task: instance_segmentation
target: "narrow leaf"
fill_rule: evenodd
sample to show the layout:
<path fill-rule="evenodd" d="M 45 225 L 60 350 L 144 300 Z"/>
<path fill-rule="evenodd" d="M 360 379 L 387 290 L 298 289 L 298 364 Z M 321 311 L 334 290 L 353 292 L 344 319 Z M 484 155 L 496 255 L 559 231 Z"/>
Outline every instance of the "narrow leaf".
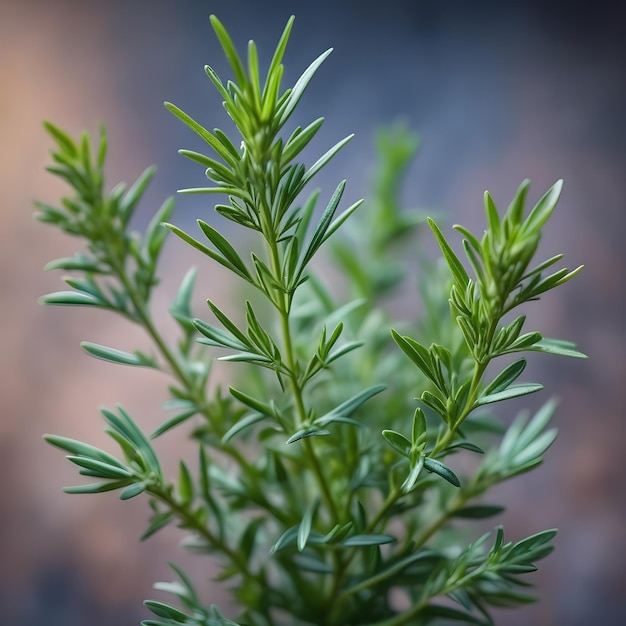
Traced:
<path fill-rule="evenodd" d="M 494 516 L 504 511 L 506 507 L 494 505 L 475 505 L 465 507 L 456 511 L 451 514 L 452 517 L 457 517 L 467 519 L 483 519 Z"/>
<path fill-rule="evenodd" d="M 101 306 L 107 304 L 100 299 L 92 295 L 83 292 L 69 291 L 60 291 L 42 296 L 39 300 L 40 304 L 67 306 Z"/>
<path fill-rule="evenodd" d="M 125 365 L 138 366 L 155 367 L 154 363 L 149 361 L 145 358 L 138 355 L 125 352 L 112 348 L 88 342 L 81 342 L 81 346 L 87 353 L 96 358 L 113 363 Z"/>
<path fill-rule="evenodd" d="M 557 203 L 561 193 L 563 185 L 563 180 L 558 180 L 546 193 L 538 202 L 526 219 L 523 225 L 523 232 L 526 237 L 539 232 L 541 228 L 551 215 Z"/>
<path fill-rule="evenodd" d="M 382 435 L 388 443 L 402 455 L 408 458 L 412 444 L 404 435 L 395 431 L 386 429 L 382 431 Z"/>
<path fill-rule="evenodd" d="M 304 438 L 315 436 L 326 436 L 331 434 L 330 431 L 311 426 L 299 430 L 286 441 L 286 444 L 291 444 L 296 442 Z"/>
<path fill-rule="evenodd" d="M 465 269 L 436 224 L 431 218 L 428 218 L 428 222 L 435 236 L 453 276 L 455 282 L 462 291 L 464 292 L 469 282 L 469 278 Z"/>
<path fill-rule="evenodd" d="M 526 359 L 521 359 L 516 361 L 505 368 L 487 387 L 484 393 L 487 395 L 505 390 L 510 385 L 519 377 L 524 370 L 526 365 Z"/>
<path fill-rule="evenodd" d="M 398 540 L 391 535 L 381 534 L 356 534 L 342 541 L 342 545 L 349 547 L 362 547 L 380 545 L 394 543 Z"/>
<path fill-rule="evenodd" d="M 425 457 L 424 460 L 424 467 L 429 471 L 437 474 L 452 484 L 457 487 L 461 486 L 460 482 L 458 478 L 451 469 L 436 459 Z"/>
<path fill-rule="evenodd" d="M 576 349 L 576 345 L 571 342 L 562 340 L 543 338 L 541 340 L 533 344 L 528 350 L 569 357 L 585 359 L 589 357 Z"/>
<path fill-rule="evenodd" d="M 342 417 L 349 417 L 362 405 L 369 399 L 386 389 L 386 385 L 376 385 L 360 392 L 342 403 L 318 419 L 324 419 L 328 420 L 331 416 L 334 418 L 341 416 Z"/>
<path fill-rule="evenodd" d="M 526 395 L 537 392 L 543 389 L 543 385 L 530 383 L 532 384 L 525 384 L 515 385 L 502 391 L 483 395 L 476 402 L 474 406 L 476 407 Z"/>
<path fill-rule="evenodd" d="M 199 225 L 205 235 L 237 271 L 237 273 L 251 282 L 251 277 L 244 263 L 232 245 L 215 229 L 207 223 L 202 220 L 198 220 Z"/>
<path fill-rule="evenodd" d="M 275 416 L 275 412 L 272 406 L 247 394 L 232 387 L 229 387 L 229 391 L 233 397 L 242 403 L 260 413 L 271 418 Z"/>
<path fill-rule="evenodd" d="M 153 432 L 150 436 L 152 440 L 162 435 L 175 427 L 191 418 L 199 412 L 199 407 L 193 407 L 193 408 L 176 415 L 168 419 L 164 422 L 156 429 Z"/>
<path fill-rule="evenodd" d="M 268 415 L 261 413 L 253 413 L 237 421 L 223 436 L 221 440 L 223 444 L 226 444 L 237 435 L 253 425 L 267 419 Z"/>
<path fill-rule="evenodd" d="M 317 509 L 319 503 L 318 500 L 313 500 L 307 508 L 298 528 L 297 543 L 297 548 L 300 553 L 305 549 L 311 530 L 313 518 Z"/>

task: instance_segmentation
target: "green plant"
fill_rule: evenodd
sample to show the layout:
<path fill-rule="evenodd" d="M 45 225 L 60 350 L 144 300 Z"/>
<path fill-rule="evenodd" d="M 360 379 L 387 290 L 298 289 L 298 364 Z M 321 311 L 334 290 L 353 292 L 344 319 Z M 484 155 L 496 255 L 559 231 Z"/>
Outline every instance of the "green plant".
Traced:
<path fill-rule="evenodd" d="M 206 142 L 211 156 L 183 149 L 181 154 L 204 167 L 211 186 L 185 192 L 224 194 L 228 199 L 215 207 L 218 214 L 250 233 L 248 253 L 242 239 L 231 240 L 201 219 L 195 236 L 168 222 L 174 202 L 167 199 L 142 234 L 130 229 L 133 213 L 154 172 L 151 167 L 129 188 L 119 184 L 108 191 L 103 180 L 107 140 L 103 129 L 95 152 L 87 133 L 76 141 L 51 123 L 45 126 L 56 143 L 51 170 L 73 189 L 58 207 L 38 202 L 40 219 L 86 241 L 85 251 L 47 266 L 74 272 L 65 281 L 71 289 L 42 297 L 45 304 L 99 307 L 116 312 L 144 329 L 154 342 L 153 352 L 128 352 L 87 342 L 81 344 L 88 354 L 117 364 L 155 368 L 170 377 L 170 416 L 148 437 L 122 407 L 101 410 L 109 434 L 121 451 L 118 456 L 70 438 L 46 435 L 93 483 L 65 488 L 68 493 L 96 493 L 119 489 L 122 501 L 146 493 L 152 513 L 143 540 L 172 522 L 187 531 L 186 548 L 215 556 L 240 608 L 235 622 L 225 618 L 216 606 L 203 606 L 185 572 L 173 565 L 179 581 L 155 586 L 177 597 L 178 607 L 158 600 L 145 602 L 155 617 L 142 622 L 146 626 L 241 624 L 249 626 L 293 624 L 394 626 L 452 621 L 491 625 L 489 606 L 516 606 L 533 600 L 525 577 L 552 549 L 554 529 L 515 542 L 504 542 L 502 526 L 468 544 L 466 521 L 495 517 L 503 508 L 481 498 L 493 485 L 538 466 L 557 433 L 548 425 L 556 405 L 550 401 L 532 417 L 522 414 L 507 427 L 490 411 L 496 403 L 540 391 L 540 384 L 519 383 L 529 351 L 583 357 L 570 342 L 545 339 L 539 332 L 525 330 L 525 305 L 570 279 L 581 269 L 548 271 L 562 256 L 532 265 L 543 225 L 553 212 L 562 186 L 557 182 L 526 215 L 527 181 L 522 184 L 506 212 L 500 214 L 488 193 L 485 197 L 487 228 L 481 239 L 458 225 L 471 276 L 438 226 L 427 219 L 446 263 L 424 267 L 420 289 L 425 307 L 419 320 L 394 324 L 385 308 L 386 296 L 404 284 L 402 242 L 414 239 L 424 221 L 420 212 L 399 210 L 398 192 L 403 172 L 418 147 L 415 137 L 400 127 L 381 134 L 374 198 L 353 218 L 360 201 L 339 211 L 345 184 L 341 182 L 317 217 L 318 190 L 301 200 L 306 187 L 350 138 L 343 139 L 309 167 L 297 160 L 321 127 L 322 118 L 286 134 L 285 126 L 313 75 L 330 51 L 317 58 L 291 88 L 281 92 L 282 60 L 294 19 L 288 22 L 262 83 L 253 41 L 244 65 L 220 21 L 210 18 L 235 78 L 225 84 L 210 67 L 205 68 L 240 136 L 235 139 L 216 129 L 210 132 L 172 103 L 165 106 Z M 210 322 L 196 318 L 191 306 L 196 272 L 186 274 L 169 310 L 181 331 L 173 343 L 156 328 L 150 308 L 163 241 L 169 231 L 249 286 L 250 296 L 232 317 L 209 298 Z M 177 478 L 165 477 L 156 450 L 171 429 L 185 425 L 197 450 L 196 459 L 181 459 Z M 328 289 L 311 264 L 322 250 L 328 250 L 352 300 L 346 301 Z M 213 358 L 236 363 L 234 387 L 208 390 L 210 363 Z M 468 457 L 460 477 L 450 466 L 455 453 Z M 335 234 L 346 222 L 345 237 Z"/>

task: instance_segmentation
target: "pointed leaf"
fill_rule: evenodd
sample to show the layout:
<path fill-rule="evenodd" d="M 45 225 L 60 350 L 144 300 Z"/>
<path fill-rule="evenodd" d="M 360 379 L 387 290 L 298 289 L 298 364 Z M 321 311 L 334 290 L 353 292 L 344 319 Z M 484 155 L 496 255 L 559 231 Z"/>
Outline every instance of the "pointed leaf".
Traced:
<path fill-rule="evenodd" d="M 461 485 L 459 480 L 452 470 L 438 460 L 428 457 L 424 457 L 424 467 L 429 471 L 437 474 L 449 482 L 456 487 L 460 487 Z"/>
<path fill-rule="evenodd" d="M 107 304 L 99 298 L 87 293 L 74 291 L 59 291 L 41 297 L 39 300 L 40 304 L 67 306 L 100 306 Z"/>
<path fill-rule="evenodd" d="M 155 367 L 156 364 L 142 356 L 125 352 L 112 348 L 89 342 L 81 342 L 81 346 L 87 353 L 96 358 L 106 361 L 118 364 L 136 366 Z"/>
<path fill-rule="evenodd" d="M 331 53 L 333 49 L 329 49 L 312 62 L 296 82 L 279 114 L 279 123 L 281 127 L 285 123 L 292 113 L 303 94 L 307 86 L 314 74 L 322 63 Z"/>
<path fill-rule="evenodd" d="M 251 277 L 244 263 L 232 245 L 215 229 L 207 223 L 202 220 L 196 220 L 205 235 L 213 244 L 223 256 L 235 269 L 236 272 L 251 283 Z"/>
<path fill-rule="evenodd" d="M 376 385 L 360 392 L 342 403 L 317 420 L 326 420 L 327 424 L 329 418 L 344 417 L 349 417 L 362 405 L 369 399 L 386 389 L 386 385 Z"/>
<path fill-rule="evenodd" d="M 558 201 L 563 185 L 563 179 L 556 182 L 537 203 L 526 219 L 523 225 L 524 236 L 527 237 L 539 232 L 541 228 L 551 215 Z"/>
<path fill-rule="evenodd" d="M 457 517 L 467 519 L 483 519 L 494 516 L 504 511 L 506 507 L 494 505 L 475 505 L 469 506 L 457 510 L 450 515 L 453 517 Z"/>
<path fill-rule="evenodd" d="M 305 549 L 311 530 L 313 518 L 319 504 L 319 500 L 313 500 L 307 508 L 298 528 L 297 543 L 298 552 L 302 552 Z"/>
<path fill-rule="evenodd" d="M 435 236 L 456 283 L 460 289 L 465 290 L 469 282 L 469 278 L 465 269 L 436 224 L 431 218 L 428 218 L 428 222 Z"/>
<path fill-rule="evenodd" d="M 482 406 L 493 403 L 537 392 L 543 389 L 543 385 L 530 383 L 532 384 L 523 384 L 511 386 L 502 391 L 483 395 L 475 402 L 474 407 Z"/>
<path fill-rule="evenodd" d="M 499 392 L 504 390 L 510 386 L 521 374 L 524 370 L 526 365 L 526 359 L 521 359 L 512 363 L 508 366 L 489 384 L 485 390 L 485 395 Z"/>
<path fill-rule="evenodd" d="M 268 415 L 261 413 L 253 413 L 237 421 L 223 436 L 221 440 L 223 444 L 229 443 L 231 439 L 251 426 L 264 420 L 267 419 Z"/>
<path fill-rule="evenodd" d="M 154 439 L 162 435 L 182 423 L 186 421 L 201 411 L 198 406 L 193 408 L 178 414 L 168 419 L 164 422 L 150 435 L 150 439 Z"/>
<path fill-rule="evenodd" d="M 543 338 L 541 340 L 533 344 L 528 350 L 575 358 L 585 359 L 589 357 L 576 349 L 576 345 L 571 342 L 562 340 Z"/>
<path fill-rule="evenodd" d="M 390 535 L 382 534 L 358 534 L 347 538 L 342 541 L 342 545 L 350 547 L 361 547 L 381 545 L 398 542 L 396 538 Z"/>
<path fill-rule="evenodd" d="M 286 444 L 291 444 L 296 442 L 304 438 L 315 436 L 326 436 L 331 434 L 329 430 L 319 428 L 314 426 L 310 426 L 299 430 L 286 441 Z"/>
<path fill-rule="evenodd" d="M 402 455 L 408 458 L 412 445 L 410 441 L 403 435 L 395 431 L 386 429 L 382 431 L 382 435 L 388 443 Z"/>

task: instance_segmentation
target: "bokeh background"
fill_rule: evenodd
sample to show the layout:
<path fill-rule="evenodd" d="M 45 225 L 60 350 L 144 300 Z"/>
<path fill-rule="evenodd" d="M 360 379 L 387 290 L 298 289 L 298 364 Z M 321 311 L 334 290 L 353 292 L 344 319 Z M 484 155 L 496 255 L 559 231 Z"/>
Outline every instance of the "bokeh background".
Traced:
<path fill-rule="evenodd" d="M 193 147 L 193 138 L 161 105 L 170 99 L 212 127 L 226 125 L 219 101 L 202 71 L 205 62 L 224 72 L 224 62 L 207 20 L 211 12 L 219 15 L 241 47 L 252 36 L 268 58 L 289 14 L 298 16 L 287 56 L 287 78 L 294 79 L 318 53 L 333 45 L 336 50 L 320 71 L 302 102 L 301 121 L 324 115 L 328 120 L 314 147 L 318 152 L 351 131 L 357 135 L 319 181 L 328 189 L 347 176 L 351 199 L 367 195 L 375 129 L 401 116 L 422 136 L 422 151 L 406 180 L 406 205 L 431 208 L 476 230 L 482 227 L 482 192 L 489 188 L 499 205 L 506 205 L 523 177 L 531 178 L 534 201 L 558 178 L 565 178 L 565 193 L 545 237 L 545 250 L 564 253 L 569 268 L 585 262 L 586 270 L 574 281 L 535 306 L 532 322 L 548 336 L 573 338 L 593 359 L 573 362 L 545 357 L 531 360 L 531 374 L 562 400 L 556 420 L 561 433 L 541 470 L 506 484 L 497 495 L 510 507 L 503 520 L 512 539 L 552 526 L 559 526 L 558 547 L 536 577 L 544 601 L 516 613 L 499 613 L 499 625 L 622 625 L 626 619 L 626 506 L 624 465 L 626 382 L 624 200 L 626 196 L 626 4 L 602 0 L 587 4 L 557 1 L 321 0 L 315 2 L 239 0 L 1 0 L 0 5 L 0 399 L 0 622 L 25 626 L 134 625 L 147 615 L 140 602 L 152 594 L 152 581 L 172 579 L 166 560 L 184 563 L 202 582 L 208 575 L 204 562 L 186 557 L 177 549 L 178 533 L 168 531 L 138 546 L 147 513 L 144 501 L 121 503 L 114 496 L 72 498 L 59 492 L 75 475 L 61 454 L 43 444 L 41 434 L 48 431 L 104 444 L 97 407 L 121 402 L 148 429 L 159 423 L 162 386 L 152 374 L 111 367 L 83 355 L 77 342 L 86 339 L 123 348 L 135 347 L 134 335 L 125 324 L 87 310 L 44 309 L 36 304 L 37 296 L 60 288 L 59 277 L 40 271 L 49 259 L 72 254 L 75 243 L 32 220 L 34 197 L 54 202 L 63 188 L 44 172 L 50 144 L 40 125 L 47 118 L 75 133 L 106 121 L 110 139 L 109 180 L 132 180 L 151 162 L 160 168 L 139 220 L 147 220 L 164 197 L 181 187 L 201 184 L 202 173 L 176 155 L 177 147 Z M 166 280 L 159 296 L 163 305 L 188 265 L 200 260 L 175 242 L 168 243 L 164 265 Z M 179 198 L 175 220 L 183 224 L 210 208 L 205 198 Z M 230 290 L 224 280 L 207 270 L 200 295 Z M 207 585 L 208 600 L 223 603 L 220 591 Z"/>

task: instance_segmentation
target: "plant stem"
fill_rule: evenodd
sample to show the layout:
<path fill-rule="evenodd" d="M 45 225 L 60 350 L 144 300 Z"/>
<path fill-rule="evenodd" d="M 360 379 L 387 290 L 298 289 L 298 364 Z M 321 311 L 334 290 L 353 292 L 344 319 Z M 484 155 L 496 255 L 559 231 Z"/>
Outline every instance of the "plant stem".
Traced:
<path fill-rule="evenodd" d="M 263 584 L 262 579 L 250 571 L 247 564 L 236 551 L 232 550 L 227 544 L 216 537 L 208 527 L 203 524 L 185 507 L 179 504 L 173 496 L 165 489 L 156 491 L 149 494 L 165 503 L 179 518 L 183 522 L 185 526 L 194 530 L 200 534 L 215 551 L 220 552 L 229 558 L 237 567 L 245 579 L 255 582 L 259 584 Z"/>

